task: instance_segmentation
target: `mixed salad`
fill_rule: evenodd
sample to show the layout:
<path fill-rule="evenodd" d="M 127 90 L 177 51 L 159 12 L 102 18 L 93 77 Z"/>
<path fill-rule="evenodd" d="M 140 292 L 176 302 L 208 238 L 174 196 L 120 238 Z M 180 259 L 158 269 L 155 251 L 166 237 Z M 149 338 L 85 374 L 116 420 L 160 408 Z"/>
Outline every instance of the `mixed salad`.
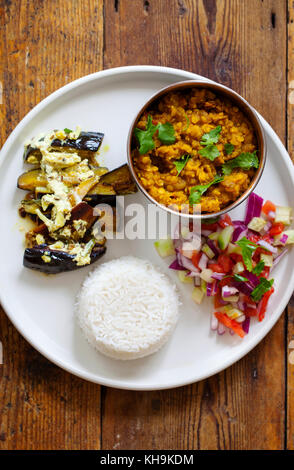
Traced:
<path fill-rule="evenodd" d="M 205 296 L 213 298 L 214 310 L 211 317 L 211 329 L 221 334 L 229 330 L 231 334 L 235 333 L 243 338 L 249 331 L 251 318 L 255 317 L 261 322 L 264 318 L 270 298 L 274 292 L 274 280 L 272 276 L 272 271 L 287 251 L 289 245 L 294 243 L 294 230 L 289 228 L 291 223 L 292 211 L 290 207 L 277 206 L 271 201 L 264 202 L 263 198 L 253 192 L 249 197 L 244 221 L 232 221 L 228 213 L 219 218 L 207 220 L 201 227 L 201 237 L 193 231 L 191 226 L 177 227 L 173 240 L 160 240 L 154 243 L 160 256 L 164 257 L 176 253 L 176 258 L 168 268 L 178 271 L 179 278 L 182 282 L 194 284 L 192 298 L 199 305 Z"/>

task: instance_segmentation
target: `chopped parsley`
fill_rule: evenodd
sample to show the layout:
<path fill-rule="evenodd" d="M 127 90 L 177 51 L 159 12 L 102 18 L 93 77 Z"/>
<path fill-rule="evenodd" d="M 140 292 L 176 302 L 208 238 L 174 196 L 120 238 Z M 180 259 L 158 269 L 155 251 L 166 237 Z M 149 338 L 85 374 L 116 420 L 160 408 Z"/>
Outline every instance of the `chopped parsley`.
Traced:
<path fill-rule="evenodd" d="M 178 160 L 174 161 L 174 163 L 178 173 L 177 174 L 178 177 L 179 175 L 187 163 L 188 161 L 191 157 L 191 155 L 184 155 Z"/>
<path fill-rule="evenodd" d="M 249 170 L 251 168 L 258 168 L 259 166 L 259 160 L 256 154 L 256 150 L 252 153 L 247 152 L 243 153 L 242 153 L 237 157 L 233 159 L 228 161 L 222 165 L 222 169 L 225 176 L 226 175 L 232 174 L 231 173 L 234 168 L 241 168 L 245 170 Z"/>
<path fill-rule="evenodd" d="M 234 280 L 238 282 L 245 282 L 250 281 L 247 278 L 242 276 L 238 274 L 235 274 L 233 277 Z"/>
<path fill-rule="evenodd" d="M 151 115 L 148 115 L 147 121 L 146 130 L 142 130 L 138 128 L 134 129 L 134 134 L 140 144 L 139 149 L 140 154 L 145 154 L 150 150 L 154 149 L 155 145 L 153 139 L 155 132 L 158 131 L 158 137 L 161 142 L 165 145 L 169 145 L 174 143 L 176 141 L 174 127 L 169 123 L 162 124 L 160 123 L 156 125 L 153 124 Z"/>
<path fill-rule="evenodd" d="M 249 240 L 245 237 L 236 242 L 236 244 L 241 247 L 243 260 L 246 267 L 250 273 L 252 270 L 252 256 L 258 246 L 253 242 Z"/>
<path fill-rule="evenodd" d="M 263 270 L 265 265 L 264 261 L 260 261 L 255 267 L 252 271 L 254 273 L 252 274 L 260 275 Z"/>
<path fill-rule="evenodd" d="M 216 184 L 222 181 L 224 177 L 216 176 L 213 181 L 205 185 L 199 185 L 192 187 L 190 192 L 189 201 L 191 205 L 196 204 L 200 202 L 201 197 L 211 185 Z"/>
<path fill-rule="evenodd" d="M 255 288 L 252 292 L 251 295 L 252 299 L 256 302 L 258 302 L 267 291 L 271 289 L 272 285 L 273 285 L 274 279 L 271 279 L 269 282 L 266 278 L 262 277 L 260 278 L 260 282 Z"/>
<path fill-rule="evenodd" d="M 234 150 L 234 145 L 230 143 L 226 143 L 224 146 L 225 151 L 227 155 L 230 155 Z"/>
<path fill-rule="evenodd" d="M 69 133 L 74 132 L 72 130 L 68 128 L 64 128 L 64 132 L 67 134 L 71 134 Z"/>
<path fill-rule="evenodd" d="M 190 121 L 187 115 L 185 113 L 186 124 L 185 128 L 182 130 L 186 131 L 189 127 L 190 125 Z"/>

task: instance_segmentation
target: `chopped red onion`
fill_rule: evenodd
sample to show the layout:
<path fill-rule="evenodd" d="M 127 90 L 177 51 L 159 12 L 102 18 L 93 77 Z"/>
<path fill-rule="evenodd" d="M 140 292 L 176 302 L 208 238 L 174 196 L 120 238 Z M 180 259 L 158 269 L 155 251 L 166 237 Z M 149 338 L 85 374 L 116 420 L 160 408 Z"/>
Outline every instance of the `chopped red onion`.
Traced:
<path fill-rule="evenodd" d="M 243 331 L 247 334 L 249 333 L 250 321 L 250 317 L 245 317 L 247 318 L 243 321 L 242 325 Z"/>
<path fill-rule="evenodd" d="M 288 235 L 284 233 L 280 239 L 279 241 L 284 245 L 286 244 L 284 243 L 286 243 L 288 239 Z"/>
<path fill-rule="evenodd" d="M 195 287 L 199 287 L 201 284 L 201 280 L 200 276 L 196 276 L 192 279 L 194 280 L 194 285 Z"/>
<path fill-rule="evenodd" d="M 268 233 L 272 226 L 272 223 L 269 221 L 268 220 L 266 224 L 263 228 L 261 232 L 263 234 Z"/>
<path fill-rule="evenodd" d="M 202 253 L 201 257 L 198 263 L 198 265 L 199 269 L 204 270 L 202 269 L 206 269 L 207 265 L 208 259 L 207 255 L 204 253 Z"/>
<path fill-rule="evenodd" d="M 194 265 L 191 260 L 187 258 L 179 252 L 177 252 L 177 259 L 179 264 L 189 271 L 195 272 L 199 272 L 199 271 Z"/>
<path fill-rule="evenodd" d="M 250 295 L 254 289 L 254 287 L 248 282 L 244 282 L 232 281 L 233 286 L 235 286 L 238 290 L 246 295 Z"/>
<path fill-rule="evenodd" d="M 269 211 L 267 215 L 269 217 L 267 218 L 274 219 L 275 219 L 276 213 L 273 211 Z"/>
<path fill-rule="evenodd" d="M 232 336 L 236 333 L 231 329 L 229 329 L 230 336 L 231 334 Z"/>
<path fill-rule="evenodd" d="M 211 323 L 210 321 L 211 330 L 214 331 L 218 329 L 218 324 L 219 324 L 218 320 L 213 313 L 211 316 Z"/>
<path fill-rule="evenodd" d="M 209 247 L 217 257 L 218 253 L 219 255 L 219 251 L 215 244 L 212 240 L 208 238 L 206 241 L 206 242 Z"/>
<path fill-rule="evenodd" d="M 254 274 L 253 273 L 246 270 L 245 270 L 243 274 L 245 278 L 247 278 L 251 284 L 255 287 L 260 283 L 260 279 Z"/>
<path fill-rule="evenodd" d="M 216 281 L 215 281 L 211 283 L 207 283 L 207 291 L 206 293 L 208 297 L 216 295 L 218 286 L 218 282 Z"/>
<path fill-rule="evenodd" d="M 223 298 L 233 296 L 233 295 L 238 293 L 239 291 L 236 287 L 224 286 L 222 288 L 222 296 Z"/>
<path fill-rule="evenodd" d="M 257 244 L 261 246 L 272 253 L 276 253 L 277 252 L 277 248 L 272 246 L 272 245 L 264 240 L 260 240 L 256 242 L 258 243 Z"/>
<path fill-rule="evenodd" d="M 245 306 L 246 306 L 245 302 L 244 302 L 241 300 L 240 299 L 237 303 L 237 308 L 243 312 L 245 311 Z"/>
<path fill-rule="evenodd" d="M 225 326 L 221 323 L 219 322 L 218 326 L 218 330 L 217 330 L 219 335 L 223 335 L 226 331 L 226 330 Z"/>
<path fill-rule="evenodd" d="M 278 254 L 275 258 L 273 262 L 273 267 L 275 267 L 286 253 L 287 253 L 288 249 L 289 248 L 286 248 Z"/>
<path fill-rule="evenodd" d="M 249 197 L 248 200 L 247 208 L 245 218 L 245 222 L 244 220 L 245 226 L 249 224 L 253 217 L 260 217 L 262 207 L 263 203 L 263 198 L 262 198 L 255 193 L 252 192 Z"/>
<path fill-rule="evenodd" d="M 219 273 L 215 272 L 210 276 L 214 279 L 218 280 L 222 280 L 226 275 L 225 273 Z"/>
<path fill-rule="evenodd" d="M 208 237 L 212 232 L 212 230 L 201 230 L 201 234 L 206 237 Z"/>

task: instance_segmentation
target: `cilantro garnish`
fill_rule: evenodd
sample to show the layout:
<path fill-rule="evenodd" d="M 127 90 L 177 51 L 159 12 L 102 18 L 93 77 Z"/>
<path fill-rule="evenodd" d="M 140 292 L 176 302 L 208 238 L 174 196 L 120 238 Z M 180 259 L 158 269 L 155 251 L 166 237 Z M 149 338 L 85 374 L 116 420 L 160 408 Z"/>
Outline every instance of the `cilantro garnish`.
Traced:
<path fill-rule="evenodd" d="M 158 137 L 164 145 L 169 145 L 174 143 L 176 139 L 175 136 L 174 127 L 169 123 L 162 124 L 160 123 L 156 125 L 153 124 L 151 115 L 148 115 L 147 121 L 146 130 L 142 130 L 138 128 L 134 129 L 134 134 L 138 140 L 140 145 L 139 150 L 140 154 L 144 154 L 153 149 L 155 146 L 153 139 L 155 132 L 158 131 Z"/>
<path fill-rule="evenodd" d="M 225 151 L 227 155 L 230 155 L 234 150 L 234 145 L 230 143 L 226 143 L 224 146 Z"/>
<path fill-rule="evenodd" d="M 144 131 L 138 128 L 134 129 L 134 134 L 138 140 L 140 145 L 139 150 L 140 154 L 144 154 L 153 149 L 155 146 L 153 139 L 153 136 L 158 128 L 158 124 L 157 126 L 153 125 L 151 116 L 149 114 L 147 120 L 146 130 Z"/>
<path fill-rule="evenodd" d="M 174 143 L 176 139 L 175 137 L 175 133 L 173 125 L 168 122 L 164 124 L 158 124 L 158 137 L 161 142 L 165 145 L 170 145 Z"/>
<path fill-rule="evenodd" d="M 205 185 L 198 185 L 191 188 L 190 192 L 189 201 L 191 205 L 196 204 L 200 201 L 201 197 L 211 185 L 216 184 L 222 181 L 224 177 L 216 176 L 213 181 Z"/>
<path fill-rule="evenodd" d="M 238 282 L 245 282 L 250 281 L 247 278 L 242 276 L 238 274 L 235 274 L 233 277 L 234 280 Z"/>
<path fill-rule="evenodd" d="M 253 242 L 249 240 L 245 237 L 236 242 L 236 244 L 241 247 L 243 260 L 246 267 L 250 273 L 252 270 L 252 256 L 258 246 Z"/>
<path fill-rule="evenodd" d="M 260 261 L 255 267 L 252 272 L 254 273 L 252 274 L 260 275 L 263 270 L 265 265 L 264 261 Z"/>
<path fill-rule="evenodd" d="M 190 121 L 187 115 L 185 113 L 186 124 L 185 128 L 182 130 L 186 131 L 189 127 L 190 125 Z"/>
<path fill-rule="evenodd" d="M 204 134 L 201 139 L 201 145 L 205 146 L 217 143 L 219 139 L 219 136 L 222 128 L 219 124 L 217 127 L 213 129 L 208 133 Z"/>
<path fill-rule="evenodd" d="M 178 160 L 174 161 L 174 163 L 176 167 L 178 173 L 177 174 L 178 177 L 179 175 L 187 163 L 188 161 L 191 157 L 191 155 L 184 155 Z"/>
<path fill-rule="evenodd" d="M 247 152 L 243 153 L 242 153 L 237 157 L 233 159 L 228 161 L 222 165 L 222 169 L 225 176 L 231 174 L 232 170 L 235 168 L 241 168 L 247 170 L 251 168 L 258 168 L 259 166 L 259 160 L 256 154 L 256 150 L 252 153 Z"/>
<path fill-rule="evenodd" d="M 69 133 L 74 132 L 72 130 L 68 128 L 64 128 L 64 132 L 67 134 L 71 134 Z"/>
<path fill-rule="evenodd" d="M 215 144 L 218 142 L 220 133 L 222 128 L 219 124 L 216 128 L 212 129 L 209 133 L 205 133 L 202 137 L 200 142 L 203 147 L 204 145 L 204 148 L 199 151 L 199 154 L 204 157 L 210 159 L 208 160 L 214 161 L 220 154 L 219 150 Z"/>
<path fill-rule="evenodd" d="M 266 278 L 262 277 L 260 279 L 260 283 L 256 286 L 254 290 L 252 291 L 251 296 L 254 301 L 257 302 L 261 299 L 265 292 L 266 292 L 272 287 L 274 280 L 275 279 L 271 279 L 269 282 Z"/>

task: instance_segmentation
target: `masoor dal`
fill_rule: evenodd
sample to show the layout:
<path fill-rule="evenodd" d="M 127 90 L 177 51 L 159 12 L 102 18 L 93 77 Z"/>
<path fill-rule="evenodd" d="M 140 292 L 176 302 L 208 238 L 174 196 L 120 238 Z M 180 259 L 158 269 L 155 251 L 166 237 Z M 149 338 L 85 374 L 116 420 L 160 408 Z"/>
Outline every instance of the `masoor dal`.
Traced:
<path fill-rule="evenodd" d="M 141 183 L 150 195 L 161 204 L 176 207 L 179 211 L 182 204 L 189 204 L 189 197 L 191 188 L 196 185 L 203 185 L 212 181 L 217 174 L 221 174 L 221 165 L 225 162 L 238 156 L 243 152 L 252 152 L 257 150 L 255 134 L 252 125 L 241 111 L 228 100 L 218 97 L 208 89 L 192 89 L 188 92 L 170 92 L 149 108 L 140 119 L 136 127 L 145 130 L 148 115 L 152 116 L 153 124 L 170 122 L 175 130 L 176 142 L 171 145 L 162 145 L 156 134 L 154 135 L 155 148 L 144 155 L 140 155 L 138 149 L 133 149 L 132 154 L 135 170 Z M 224 176 L 223 181 L 210 187 L 201 198 L 201 212 L 217 212 L 234 201 L 247 189 L 254 174 L 255 169 L 245 170 L 236 167 L 230 175 Z M 204 148 L 200 142 L 203 135 L 208 133 L 218 125 L 222 128 L 217 145 L 220 155 L 213 161 L 201 156 L 198 151 Z M 174 161 L 187 154 L 192 155 L 178 177 Z M 224 146 L 229 143 L 235 147 L 230 156 L 225 153 Z"/>

